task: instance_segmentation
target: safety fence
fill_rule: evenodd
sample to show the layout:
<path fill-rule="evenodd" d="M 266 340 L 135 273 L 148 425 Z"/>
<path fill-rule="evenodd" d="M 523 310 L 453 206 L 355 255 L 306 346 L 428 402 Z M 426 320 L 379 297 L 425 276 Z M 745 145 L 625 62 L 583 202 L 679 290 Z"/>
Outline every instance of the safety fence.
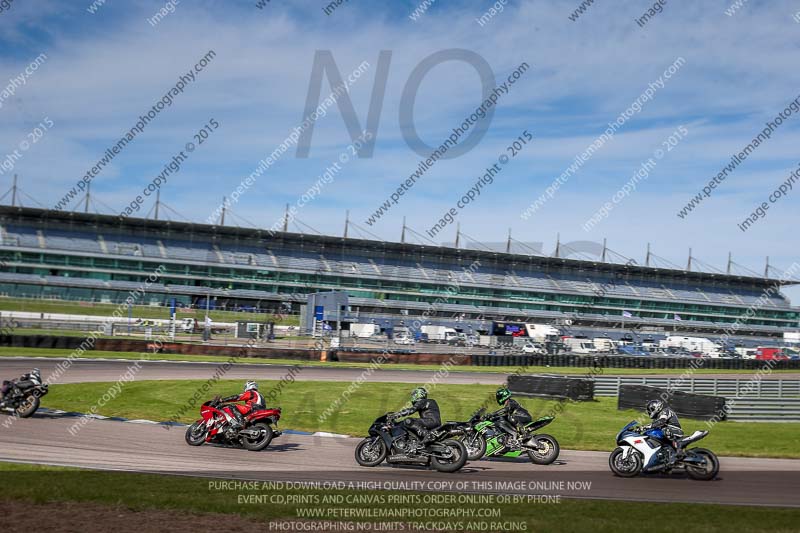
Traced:
<path fill-rule="evenodd" d="M 793 397 L 800 398 L 800 379 L 765 379 L 755 380 L 751 378 L 703 378 L 657 377 L 595 376 L 594 381 L 594 395 L 599 396 L 618 396 L 620 387 L 624 385 L 644 385 L 669 390 L 675 390 L 690 393 L 729 397 L 782 398 Z"/>
<path fill-rule="evenodd" d="M 765 422 L 800 422 L 800 398 L 761 398 L 745 397 L 728 399 L 727 404 L 729 410 L 726 419 L 730 421 Z"/>
<path fill-rule="evenodd" d="M 724 397 L 724 408 L 715 408 L 720 418 L 728 421 L 747 422 L 800 422 L 800 380 L 792 379 L 763 379 L 759 380 L 726 378 L 690 378 L 683 380 L 676 378 L 646 377 L 618 377 L 596 376 L 594 380 L 594 392 L 596 396 L 620 396 L 620 390 L 638 386 L 650 386 L 656 390 L 669 391 L 673 393 L 692 393 L 705 396 L 710 401 L 716 398 Z M 633 404 L 627 403 L 623 407 L 642 409 L 647 399 L 642 398 Z"/>

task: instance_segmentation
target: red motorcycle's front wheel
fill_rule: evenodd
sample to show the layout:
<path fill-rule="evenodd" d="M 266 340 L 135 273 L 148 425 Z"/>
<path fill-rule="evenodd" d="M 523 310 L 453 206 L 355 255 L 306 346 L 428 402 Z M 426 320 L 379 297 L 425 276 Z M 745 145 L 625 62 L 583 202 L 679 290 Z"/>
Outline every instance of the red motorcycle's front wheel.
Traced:
<path fill-rule="evenodd" d="M 205 421 L 197 421 L 188 427 L 185 434 L 185 441 L 191 446 L 200 446 L 205 442 L 207 434 L 205 423 Z"/>

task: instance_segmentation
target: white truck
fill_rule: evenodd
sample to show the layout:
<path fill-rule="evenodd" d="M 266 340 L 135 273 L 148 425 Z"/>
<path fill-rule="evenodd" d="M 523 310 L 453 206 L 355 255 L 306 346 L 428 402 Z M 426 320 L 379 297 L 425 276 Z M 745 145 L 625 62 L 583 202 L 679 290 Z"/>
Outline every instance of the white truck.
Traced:
<path fill-rule="evenodd" d="M 457 333 L 455 329 L 450 327 L 435 325 L 423 325 L 421 328 L 421 333 L 427 336 L 428 341 L 439 343 L 446 343 L 453 339 L 457 339 Z"/>
<path fill-rule="evenodd" d="M 376 324 L 350 323 L 350 336 L 358 338 L 367 338 L 371 337 L 380 333 L 380 327 Z"/>
<path fill-rule="evenodd" d="M 692 337 L 671 335 L 659 342 L 659 346 L 663 349 L 674 348 L 680 348 L 692 352 L 698 352 L 713 358 L 718 358 L 722 356 L 722 351 L 719 345 L 709 339 L 700 337 Z"/>

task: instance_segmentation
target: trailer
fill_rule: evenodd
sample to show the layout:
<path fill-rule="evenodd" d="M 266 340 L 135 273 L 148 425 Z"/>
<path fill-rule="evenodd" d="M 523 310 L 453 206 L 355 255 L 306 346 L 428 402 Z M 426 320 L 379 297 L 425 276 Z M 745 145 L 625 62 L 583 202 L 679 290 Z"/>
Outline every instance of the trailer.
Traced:
<path fill-rule="evenodd" d="M 376 324 L 350 323 L 350 336 L 357 338 L 367 338 L 372 337 L 380 333 L 380 327 Z"/>
<path fill-rule="evenodd" d="M 528 337 L 537 342 L 544 342 L 560 335 L 559 329 L 551 325 L 530 323 L 526 323 L 525 328 Z"/>

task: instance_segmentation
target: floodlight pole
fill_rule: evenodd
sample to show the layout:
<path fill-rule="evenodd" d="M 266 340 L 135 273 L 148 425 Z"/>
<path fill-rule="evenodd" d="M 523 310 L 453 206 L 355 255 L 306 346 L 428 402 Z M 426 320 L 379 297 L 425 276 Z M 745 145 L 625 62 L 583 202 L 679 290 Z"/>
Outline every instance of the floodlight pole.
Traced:
<path fill-rule="evenodd" d="M 91 183 L 90 181 L 87 185 L 87 190 L 85 199 L 84 212 L 88 213 L 89 208 L 90 196 Z"/>
<path fill-rule="evenodd" d="M 14 174 L 13 180 L 12 191 L 12 207 L 15 207 L 16 203 L 17 187 L 17 174 Z"/>

